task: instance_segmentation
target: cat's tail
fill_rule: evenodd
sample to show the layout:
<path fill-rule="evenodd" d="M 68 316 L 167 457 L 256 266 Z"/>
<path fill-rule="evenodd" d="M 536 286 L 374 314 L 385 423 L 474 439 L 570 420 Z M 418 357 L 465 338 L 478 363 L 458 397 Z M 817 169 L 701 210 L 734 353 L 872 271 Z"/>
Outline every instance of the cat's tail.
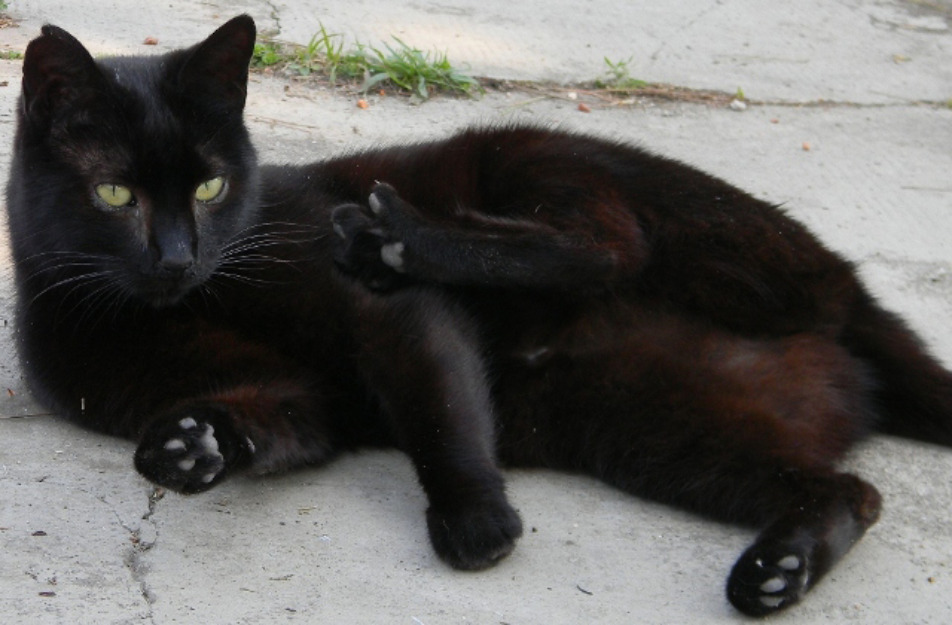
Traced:
<path fill-rule="evenodd" d="M 880 307 L 869 293 L 861 292 L 841 336 L 842 343 L 855 355 L 871 366 L 877 383 L 876 398 L 881 415 L 876 428 L 885 433 L 952 446 L 952 375 L 928 351 L 919 337 L 898 317 Z"/>

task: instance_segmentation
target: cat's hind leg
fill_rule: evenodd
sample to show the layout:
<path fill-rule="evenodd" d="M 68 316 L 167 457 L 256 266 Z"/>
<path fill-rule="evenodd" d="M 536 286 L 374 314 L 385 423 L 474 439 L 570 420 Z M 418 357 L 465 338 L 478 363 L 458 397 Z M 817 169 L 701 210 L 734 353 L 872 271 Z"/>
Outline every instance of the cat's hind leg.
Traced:
<path fill-rule="evenodd" d="M 708 464 L 702 456 L 716 453 L 698 446 L 689 451 L 697 461 L 694 473 L 681 461 L 653 466 L 652 475 L 643 476 L 652 483 L 632 488 L 622 480 L 607 480 L 638 494 L 673 503 L 721 520 L 764 528 L 733 566 L 726 584 L 727 599 L 741 612 L 754 616 L 765 616 L 785 609 L 799 602 L 842 558 L 878 519 L 882 498 L 874 487 L 857 476 L 827 468 L 794 468 L 778 463 L 768 455 L 759 458 L 743 451 L 735 454 L 722 450 L 716 462 Z"/>
<path fill-rule="evenodd" d="M 866 532 L 878 519 L 881 500 L 875 488 L 853 475 L 840 473 L 822 473 L 816 474 L 790 473 L 779 477 L 784 483 L 778 492 L 791 491 L 790 501 L 779 517 L 764 530 L 734 565 L 727 583 L 727 597 L 735 607 L 746 614 L 754 616 L 768 615 L 798 602 Z M 776 487 L 768 483 L 765 488 Z"/>
<path fill-rule="evenodd" d="M 369 207 L 353 204 L 338 206 L 331 216 L 339 239 L 334 260 L 340 269 L 373 289 L 386 290 L 411 282 L 464 286 L 487 286 L 546 289 L 576 294 L 602 292 L 619 274 L 639 266 L 647 252 L 647 245 L 634 217 L 624 212 L 615 214 L 610 235 L 597 234 L 594 217 L 580 214 L 571 224 L 559 227 L 526 216 L 492 217 L 475 210 L 463 210 L 437 217 L 426 214 L 401 198 L 393 187 L 379 183 L 368 198 Z M 613 242 L 599 241 L 602 237 Z"/>
<path fill-rule="evenodd" d="M 507 369 L 498 382 L 503 418 L 501 457 L 514 464 L 535 464 L 586 471 L 625 491 L 716 518 L 762 529 L 761 534 L 736 563 L 727 585 L 728 598 L 739 610 L 752 615 L 766 615 L 793 605 L 823 577 L 878 518 L 880 497 L 874 488 L 857 477 L 836 471 L 835 464 L 864 431 L 873 411 L 865 368 L 851 354 L 823 336 L 800 335 L 778 340 L 745 340 L 666 317 L 640 319 L 628 336 L 589 353 L 560 354 L 556 345 L 545 361 L 534 361 Z M 591 339 L 582 344 L 562 343 L 561 350 L 591 348 Z"/>

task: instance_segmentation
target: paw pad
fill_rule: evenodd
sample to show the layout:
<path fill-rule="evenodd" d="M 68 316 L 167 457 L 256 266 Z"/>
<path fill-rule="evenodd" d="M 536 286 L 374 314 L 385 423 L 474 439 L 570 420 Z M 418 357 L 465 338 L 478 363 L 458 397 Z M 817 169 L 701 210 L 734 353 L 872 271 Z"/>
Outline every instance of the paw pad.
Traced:
<path fill-rule="evenodd" d="M 136 455 L 136 466 L 146 477 L 160 485 L 185 493 L 199 492 L 208 488 L 221 476 L 226 466 L 225 457 L 221 452 L 214 428 L 210 423 L 201 422 L 192 417 L 186 417 L 157 427 L 160 431 L 152 433 L 144 439 Z"/>
<path fill-rule="evenodd" d="M 788 553 L 788 555 L 752 557 L 748 553 L 738 561 L 729 581 L 728 592 L 731 602 L 742 611 L 751 615 L 763 615 L 772 613 L 798 601 L 808 589 L 809 575 L 806 558 L 800 555 Z"/>
<path fill-rule="evenodd" d="M 386 265 L 398 272 L 404 272 L 404 261 L 403 254 L 406 246 L 401 242 L 397 241 L 382 245 L 381 250 L 381 259 Z"/>
<path fill-rule="evenodd" d="M 379 216 L 385 211 L 385 206 L 383 202 L 380 198 L 377 193 L 373 193 L 369 196 L 368 203 L 371 210 L 375 215 Z"/>
<path fill-rule="evenodd" d="M 769 608 L 774 609 L 780 607 L 792 598 L 797 599 L 807 584 L 807 573 L 799 557 L 795 555 L 787 555 L 774 563 L 772 567 L 766 565 L 759 558 L 756 562 L 757 566 L 764 570 L 765 574 L 779 570 L 780 574 L 769 578 L 758 587 L 762 594 L 759 598 L 760 603 Z"/>

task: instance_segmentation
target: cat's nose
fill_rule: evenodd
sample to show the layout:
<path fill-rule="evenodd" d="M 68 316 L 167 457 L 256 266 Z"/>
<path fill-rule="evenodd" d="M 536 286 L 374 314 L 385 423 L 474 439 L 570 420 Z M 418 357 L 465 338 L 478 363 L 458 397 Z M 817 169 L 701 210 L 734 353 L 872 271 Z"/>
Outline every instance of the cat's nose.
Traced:
<path fill-rule="evenodd" d="M 193 252 L 194 238 L 190 222 L 182 217 L 171 217 L 157 214 L 154 219 L 154 248 L 156 257 L 155 266 L 156 272 L 166 277 L 178 277 L 184 274 L 195 265 L 195 257 Z"/>
<path fill-rule="evenodd" d="M 186 255 L 182 255 L 167 257 L 163 257 L 157 264 L 157 270 L 159 274 L 165 277 L 178 277 L 187 273 L 194 265 L 194 259 L 190 252 Z"/>
<path fill-rule="evenodd" d="M 188 272 L 195 264 L 195 259 L 188 241 L 183 239 L 171 239 L 166 238 L 158 251 L 158 258 L 155 264 L 156 273 L 162 277 L 171 278 L 180 277 Z"/>

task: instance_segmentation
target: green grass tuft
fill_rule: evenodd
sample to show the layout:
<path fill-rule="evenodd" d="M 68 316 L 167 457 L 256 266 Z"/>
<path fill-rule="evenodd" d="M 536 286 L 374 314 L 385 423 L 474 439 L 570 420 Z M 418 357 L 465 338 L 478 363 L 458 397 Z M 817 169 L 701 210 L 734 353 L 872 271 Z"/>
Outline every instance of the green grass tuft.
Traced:
<path fill-rule="evenodd" d="M 410 93 L 417 98 L 426 99 L 435 91 L 471 94 L 482 91 L 478 81 L 454 68 L 445 54 L 424 52 L 395 37 L 393 45 L 385 44 L 383 49 L 358 43 L 346 50 L 342 35 L 329 33 L 323 25 L 306 46 L 283 44 L 265 39 L 256 44 L 251 67 L 263 68 L 272 67 L 305 76 L 317 75 L 325 77 L 333 84 L 340 80 L 359 82 L 361 91 L 366 92 L 372 88 L 391 86 Z"/>
<path fill-rule="evenodd" d="M 452 65 L 445 54 L 430 54 L 411 47 L 395 36 L 396 47 L 385 43 L 386 52 L 371 47 L 368 57 L 368 74 L 362 87 L 365 91 L 385 81 L 389 81 L 425 100 L 431 88 L 440 91 L 456 91 L 469 94 L 480 87 L 475 79 L 457 71 Z"/>
<path fill-rule="evenodd" d="M 251 67 L 269 67 L 284 62 L 284 57 L 276 44 L 269 42 L 255 43 L 251 61 Z"/>
<path fill-rule="evenodd" d="M 633 59 L 631 57 L 626 60 L 621 60 L 613 62 L 608 57 L 604 57 L 604 61 L 607 66 L 607 69 L 601 78 L 595 79 L 595 87 L 602 89 L 627 90 L 636 90 L 648 86 L 647 82 L 642 80 L 633 78 L 630 74 L 629 65 Z"/>

